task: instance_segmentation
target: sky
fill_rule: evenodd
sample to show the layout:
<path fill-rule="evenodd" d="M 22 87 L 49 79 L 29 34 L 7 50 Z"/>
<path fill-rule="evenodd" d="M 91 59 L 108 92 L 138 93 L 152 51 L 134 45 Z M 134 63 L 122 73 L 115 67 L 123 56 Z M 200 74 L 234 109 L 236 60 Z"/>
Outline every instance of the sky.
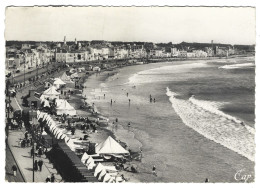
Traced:
<path fill-rule="evenodd" d="M 215 43 L 240 44 L 255 44 L 255 8 L 237 7 L 230 8 L 226 7 L 219 8 L 215 7 L 11 7 L 6 8 L 5 29 L 5 40 L 20 40 L 24 41 L 28 40 L 39 41 L 62 41 L 65 35 L 68 41 L 79 40 L 133 41 L 152 42 L 158 43 L 165 42 L 179 43 L 183 41 L 188 42 L 203 42 L 210 43 L 212 39 Z"/>

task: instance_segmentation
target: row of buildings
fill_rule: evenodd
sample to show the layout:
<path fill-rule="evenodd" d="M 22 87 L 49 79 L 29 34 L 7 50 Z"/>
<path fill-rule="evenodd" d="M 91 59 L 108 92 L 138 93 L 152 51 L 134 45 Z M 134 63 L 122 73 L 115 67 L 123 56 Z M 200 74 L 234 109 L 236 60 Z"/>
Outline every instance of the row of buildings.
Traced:
<path fill-rule="evenodd" d="M 32 67 L 41 66 L 51 61 L 71 63 L 83 62 L 100 60 L 117 59 L 126 59 L 149 58 L 202 58 L 214 56 L 227 56 L 234 53 L 234 48 L 220 47 L 206 47 L 203 49 L 179 49 L 173 46 L 167 47 L 159 47 L 155 44 L 153 44 L 148 47 L 142 44 L 127 44 L 111 45 L 111 43 L 106 42 L 102 42 L 94 44 L 89 43 L 85 44 L 82 44 L 76 40 L 72 43 L 68 44 L 65 36 L 63 43 L 58 43 L 54 45 L 48 45 L 44 43 L 37 43 L 34 45 L 26 44 L 22 44 L 19 49 L 15 46 L 10 46 L 6 48 L 6 68 L 17 68 L 21 67 L 30 69 Z"/>

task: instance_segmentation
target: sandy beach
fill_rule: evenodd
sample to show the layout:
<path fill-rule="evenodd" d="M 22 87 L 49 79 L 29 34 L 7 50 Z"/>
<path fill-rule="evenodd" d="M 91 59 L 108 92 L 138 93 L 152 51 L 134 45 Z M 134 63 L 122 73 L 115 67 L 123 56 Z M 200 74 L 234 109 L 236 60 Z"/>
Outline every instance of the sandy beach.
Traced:
<path fill-rule="evenodd" d="M 177 66 L 178 78 L 176 74 L 178 81 L 182 79 L 182 74 L 191 67 L 198 68 L 204 65 L 205 61 L 197 60 L 199 61 L 177 62 L 169 62 L 127 67 L 117 69 L 112 72 L 103 72 L 92 75 L 85 81 L 83 94 L 87 96 L 86 100 L 90 105 L 94 103 L 97 110 L 104 116 L 110 119 L 110 123 L 119 117 L 119 123 L 117 127 L 109 126 L 104 129 L 111 131 L 111 132 L 117 139 L 126 143 L 132 151 L 138 151 L 142 148 L 143 156 L 142 162 L 136 162 L 140 173 L 132 175 L 141 182 L 204 182 L 205 178 L 209 178 L 213 182 L 238 182 L 234 179 L 234 175 L 239 169 L 243 168 L 254 177 L 254 163 L 233 151 L 216 143 L 216 142 L 209 140 L 197 132 L 186 126 L 180 118 L 174 111 L 169 100 L 165 94 L 166 90 L 166 85 L 162 97 L 157 94 L 163 86 L 155 85 L 152 90 L 148 79 L 154 75 L 153 70 L 159 69 L 166 70 L 171 66 Z M 136 86 L 129 84 L 129 78 L 134 79 L 145 83 Z M 152 104 L 149 103 L 149 92 L 155 96 L 158 103 Z M 158 177 L 152 175 L 152 167 L 154 164 L 157 168 Z M 139 75 L 148 77 L 148 78 L 140 80 L 135 76 L 137 72 L 141 72 Z M 154 82 L 165 82 L 159 76 Z M 142 72 L 148 69 L 152 69 L 151 73 Z M 126 126 L 131 120 L 131 127 Z M 128 99 L 131 99 L 131 105 L 129 104 Z M 161 117 L 156 114 L 163 113 Z M 167 127 L 164 121 L 168 121 Z M 125 96 L 128 92 L 129 96 Z M 113 102 L 111 106 L 111 98 Z M 147 96 L 147 99 L 142 97 Z"/>

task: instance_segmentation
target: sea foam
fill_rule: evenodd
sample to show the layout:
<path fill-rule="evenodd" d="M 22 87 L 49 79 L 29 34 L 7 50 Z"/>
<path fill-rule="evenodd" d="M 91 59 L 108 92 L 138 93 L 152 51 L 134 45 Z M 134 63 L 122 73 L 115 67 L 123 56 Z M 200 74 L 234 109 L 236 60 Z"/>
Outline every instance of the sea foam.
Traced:
<path fill-rule="evenodd" d="M 237 64 L 225 65 L 218 68 L 221 69 L 232 69 L 247 68 L 254 68 L 255 64 L 254 66 L 254 63 L 240 63 L 242 64 Z"/>
<path fill-rule="evenodd" d="M 168 87 L 166 94 L 168 96 L 173 108 L 182 120 L 184 124 L 193 129 L 205 137 L 218 143 L 228 148 L 249 159 L 249 160 L 254 161 L 255 150 L 254 133 L 247 125 L 242 125 L 240 120 L 233 117 L 222 112 L 215 107 L 204 101 L 196 100 L 193 95 L 189 100 L 180 99 L 176 98 L 176 93 L 172 92 Z"/>

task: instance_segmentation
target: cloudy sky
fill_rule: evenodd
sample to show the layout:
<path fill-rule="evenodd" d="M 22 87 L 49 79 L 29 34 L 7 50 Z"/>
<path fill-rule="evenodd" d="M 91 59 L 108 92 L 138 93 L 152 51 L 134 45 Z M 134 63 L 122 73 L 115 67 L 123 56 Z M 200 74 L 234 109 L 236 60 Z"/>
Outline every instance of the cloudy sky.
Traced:
<path fill-rule="evenodd" d="M 25 40 L 48 41 L 62 41 L 65 35 L 68 40 L 96 40 L 121 41 L 169 42 L 178 43 L 183 41 L 192 42 L 209 42 L 213 40 L 218 43 L 243 44 L 255 44 L 255 8 L 212 8 L 206 7 L 202 8 L 196 7 L 128 7 L 121 8 L 117 7 L 56 7 L 13 7 L 6 9 L 6 13 L 5 26 L 6 26 L 5 35 L 6 40 Z"/>

